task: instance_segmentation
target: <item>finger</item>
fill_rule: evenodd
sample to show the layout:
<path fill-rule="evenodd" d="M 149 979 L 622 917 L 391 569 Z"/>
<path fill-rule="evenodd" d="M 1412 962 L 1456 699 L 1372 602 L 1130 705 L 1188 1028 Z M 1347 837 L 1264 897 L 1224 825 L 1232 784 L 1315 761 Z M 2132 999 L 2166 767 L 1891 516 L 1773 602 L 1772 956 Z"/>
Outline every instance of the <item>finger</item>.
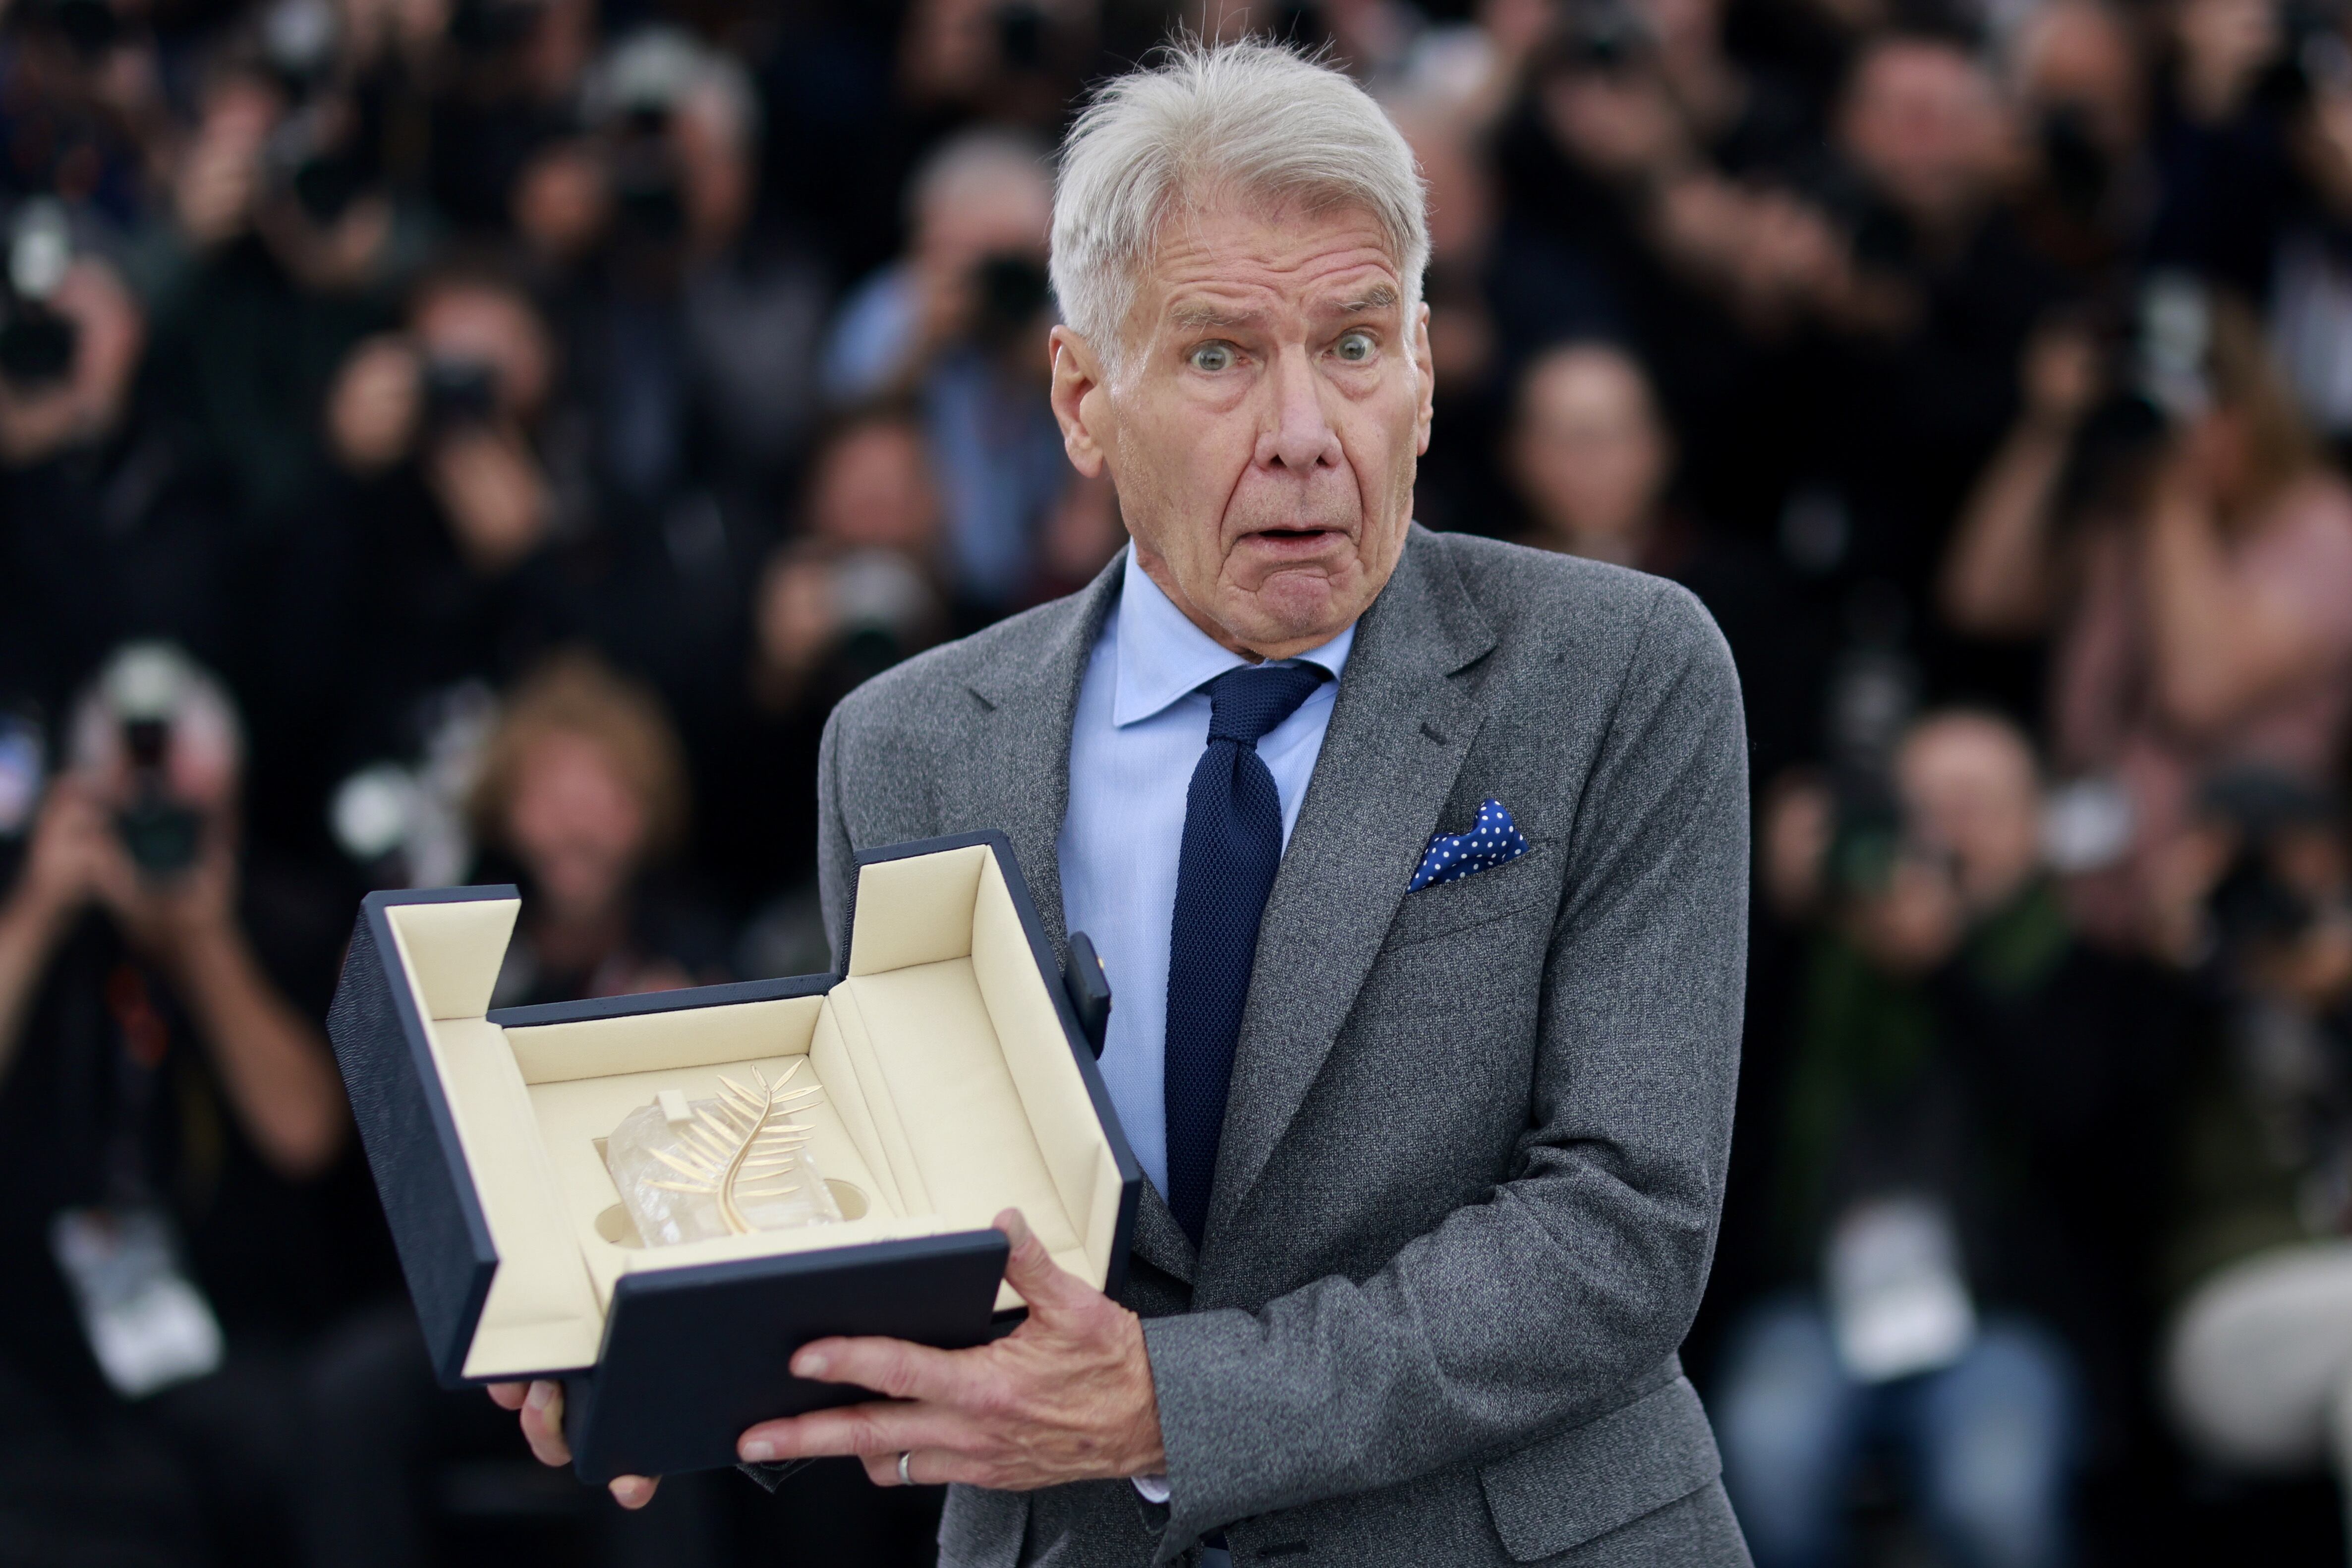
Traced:
<path fill-rule="evenodd" d="M 1076 1310 L 1101 1299 L 1101 1291 L 1060 1268 L 1018 1209 L 1007 1209 L 995 1217 L 994 1227 L 1006 1234 L 1011 1246 L 1003 1278 L 1034 1311 Z"/>
<path fill-rule="evenodd" d="M 983 1460 L 950 1450 L 931 1448 L 908 1451 L 906 1482 L 900 1479 L 898 1452 L 860 1457 L 869 1480 L 876 1486 L 896 1488 L 909 1484 L 927 1487 L 960 1483 L 984 1486 L 1005 1479 Z"/>
<path fill-rule="evenodd" d="M 486 1391 L 494 1404 L 510 1412 L 520 1410 L 529 1393 L 529 1384 L 521 1382 L 492 1383 L 486 1386 Z"/>
<path fill-rule="evenodd" d="M 740 1435 L 737 1453 L 745 1462 L 757 1463 L 820 1457 L 887 1455 L 920 1447 L 964 1447 L 975 1441 L 976 1430 L 961 1413 L 933 1404 L 875 1402 L 813 1413 L 754 1426 Z"/>
<path fill-rule="evenodd" d="M 616 1502 L 625 1510 L 635 1510 L 643 1508 L 652 1500 L 660 1479 L 624 1475 L 610 1481 L 608 1489 Z"/>
<path fill-rule="evenodd" d="M 951 1405 L 964 1403 L 971 1380 L 966 1372 L 968 1352 L 946 1352 L 898 1340 L 873 1337 L 828 1339 L 814 1342 L 794 1354 L 790 1364 L 793 1374 L 814 1381 L 854 1384 L 898 1399 L 934 1400 Z"/>
<path fill-rule="evenodd" d="M 544 1465 L 561 1467 L 571 1463 L 572 1456 L 562 1431 L 563 1399 L 562 1386 L 554 1382 L 539 1381 L 532 1384 L 520 1414 L 520 1427 L 536 1458 Z"/>

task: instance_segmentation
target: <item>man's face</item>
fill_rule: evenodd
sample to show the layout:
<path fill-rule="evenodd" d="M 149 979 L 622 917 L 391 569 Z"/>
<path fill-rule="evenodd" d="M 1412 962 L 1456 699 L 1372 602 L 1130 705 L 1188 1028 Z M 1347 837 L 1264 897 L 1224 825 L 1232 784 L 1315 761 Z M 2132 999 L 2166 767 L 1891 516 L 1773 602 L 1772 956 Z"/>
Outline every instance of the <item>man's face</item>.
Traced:
<path fill-rule="evenodd" d="M 1959 48 L 1936 42 L 1898 40 L 1879 45 L 1858 68 L 1843 115 L 1843 149 L 1886 197 L 1914 221 L 1937 227 L 1963 220 L 1976 208 L 1998 174 L 2005 130 L 1999 100 L 1983 71 Z"/>
<path fill-rule="evenodd" d="M 1915 729 L 1902 745 L 1896 762 L 1898 789 L 1913 831 L 1930 847 L 1950 857 L 1962 897 L 1975 914 L 1990 912 L 2016 893 L 2041 868 L 2041 795 L 2032 753 L 2021 736 L 2003 723 L 1966 713 L 1930 719 Z"/>
<path fill-rule="evenodd" d="M 1351 206 L 1316 212 L 1225 203 L 1171 222 L 1139 284 L 1127 326 L 1125 364 L 1113 379 L 1084 339 L 1055 328 L 1054 402 L 1073 462 L 1089 477 L 1108 468 L 1142 567 L 1195 624 L 1224 646 L 1258 658 L 1286 658 L 1325 643 L 1361 615 L 1392 574 L 1409 526 L 1417 457 L 1428 447 L 1433 383 L 1424 308 L 1407 309 L 1405 285 L 1377 222 Z"/>
<path fill-rule="evenodd" d="M 1666 479 L 1670 455 L 1639 368 L 1616 349 L 1580 346 L 1547 355 L 1528 373 L 1512 445 L 1513 468 L 1537 521 L 1565 543 L 1601 545 L 1630 542 L 1649 524 Z"/>

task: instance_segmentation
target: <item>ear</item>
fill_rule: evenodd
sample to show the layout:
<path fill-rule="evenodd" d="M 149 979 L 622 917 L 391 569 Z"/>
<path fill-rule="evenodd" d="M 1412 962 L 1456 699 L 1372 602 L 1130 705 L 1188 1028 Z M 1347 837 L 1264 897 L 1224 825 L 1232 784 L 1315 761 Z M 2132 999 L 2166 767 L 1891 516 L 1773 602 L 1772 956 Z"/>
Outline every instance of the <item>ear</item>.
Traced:
<path fill-rule="evenodd" d="M 1079 473 L 1089 479 L 1098 476 L 1106 464 L 1110 435 L 1107 380 L 1091 345 L 1066 325 L 1056 324 L 1050 332 L 1051 376 L 1050 403 L 1063 434 L 1066 456 Z"/>
<path fill-rule="evenodd" d="M 1433 416 L 1434 370 L 1428 327 L 1430 315 L 1429 307 L 1425 301 L 1416 307 L 1413 323 L 1411 352 L 1419 384 L 1419 396 L 1416 413 L 1416 453 L 1424 457 L 1429 450 Z"/>

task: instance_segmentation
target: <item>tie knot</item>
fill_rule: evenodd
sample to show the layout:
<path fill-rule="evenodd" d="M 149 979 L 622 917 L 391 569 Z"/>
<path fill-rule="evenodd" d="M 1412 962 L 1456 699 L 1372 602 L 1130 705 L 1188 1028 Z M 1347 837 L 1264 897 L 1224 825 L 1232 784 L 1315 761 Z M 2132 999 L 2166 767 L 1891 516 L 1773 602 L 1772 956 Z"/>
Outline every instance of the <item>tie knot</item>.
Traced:
<path fill-rule="evenodd" d="M 1255 666 L 1231 670 L 1206 684 L 1213 706 L 1208 739 L 1233 741 L 1251 747 L 1296 711 L 1325 678 L 1325 671 L 1311 664 Z"/>

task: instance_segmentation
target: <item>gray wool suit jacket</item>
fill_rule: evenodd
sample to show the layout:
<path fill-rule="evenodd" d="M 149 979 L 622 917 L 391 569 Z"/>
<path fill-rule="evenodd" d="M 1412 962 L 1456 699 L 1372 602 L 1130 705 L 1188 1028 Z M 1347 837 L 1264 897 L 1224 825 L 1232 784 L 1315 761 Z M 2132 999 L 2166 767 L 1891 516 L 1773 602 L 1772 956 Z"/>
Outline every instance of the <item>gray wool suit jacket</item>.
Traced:
<path fill-rule="evenodd" d="M 1731 1128 L 1744 980 L 1748 805 L 1738 681 L 1722 638 L 1692 596 L 1663 579 L 1415 525 L 1394 576 L 1360 621 L 1325 741 L 1264 914 L 1202 1246 L 1198 1253 L 1147 1182 L 1123 1300 L 1141 1315 L 1160 1413 L 1171 1500 L 1150 1505 L 1124 1480 L 1021 1494 L 952 1489 L 940 1538 L 950 1568 L 1142 1568 L 1187 1559 L 1203 1533 L 1223 1530 L 1237 1565 L 1746 1563 L 1705 1414 L 1676 1358 L 1711 1263 Z M 842 942 L 856 848 L 989 827 L 1007 832 L 1057 949 L 1064 938 L 1056 854 L 1080 677 L 1119 581 L 1116 564 L 1087 589 L 900 665 L 852 693 L 827 724 L 820 764 L 821 879 L 829 930 Z M 1431 834 L 1466 829 L 1487 796 L 1503 801 L 1533 848 L 1510 864 L 1407 894 Z"/>

